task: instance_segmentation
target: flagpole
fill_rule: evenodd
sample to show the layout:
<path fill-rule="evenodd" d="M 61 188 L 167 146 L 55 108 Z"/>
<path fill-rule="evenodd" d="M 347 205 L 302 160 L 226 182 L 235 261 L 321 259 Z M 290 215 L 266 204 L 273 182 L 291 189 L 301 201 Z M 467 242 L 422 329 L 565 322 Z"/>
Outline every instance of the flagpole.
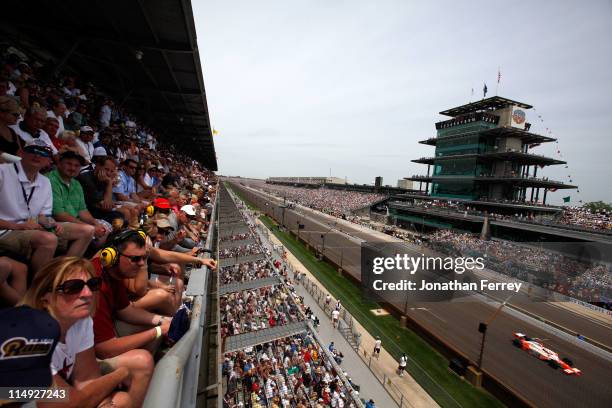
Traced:
<path fill-rule="evenodd" d="M 499 67 L 498 65 L 498 75 L 496 87 L 496 96 L 498 96 L 498 89 L 501 77 L 500 65 Z"/>

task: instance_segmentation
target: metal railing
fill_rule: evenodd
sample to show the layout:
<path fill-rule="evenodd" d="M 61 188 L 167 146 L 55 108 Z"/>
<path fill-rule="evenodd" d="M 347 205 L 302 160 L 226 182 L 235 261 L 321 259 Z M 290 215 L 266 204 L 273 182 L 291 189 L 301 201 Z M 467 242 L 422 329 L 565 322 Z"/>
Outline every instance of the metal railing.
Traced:
<path fill-rule="evenodd" d="M 377 360 L 372 358 L 365 349 L 361 345 L 361 334 L 356 328 L 351 314 L 344 308 L 342 307 L 339 318 L 339 331 L 353 347 L 360 358 L 368 367 L 373 376 L 377 379 L 393 400 L 398 404 L 399 408 L 409 407 L 413 407 L 407 395 L 401 391 L 397 384 L 389 377 L 384 373 Z M 301 284 L 311 295 L 325 313 L 328 318 L 331 318 L 331 312 L 334 308 L 332 303 L 328 304 L 325 303 L 325 297 L 328 292 L 321 289 L 319 285 L 305 276 L 296 281 Z"/>
<path fill-rule="evenodd" d="M 190 327 L 183 337 L 176 343 L 156 365 L 144 403 L 144 407 L 159 408 L 194 408 L 196 404 L 202 347 L 202 342 L 204 335 L 204 325 L 206 314 L 210 311 L 206 311 L 206 298 L 210 283 L 210 271 L 206 266 L 192 270 L 186 292 L 187 296 L 193 296 L 193 303 Z M 212 214 L 205 249 L 213 249 L 213 238 L 216 234 L 216 227 L 215 223 L 217 207 L 216 199 Z"/>

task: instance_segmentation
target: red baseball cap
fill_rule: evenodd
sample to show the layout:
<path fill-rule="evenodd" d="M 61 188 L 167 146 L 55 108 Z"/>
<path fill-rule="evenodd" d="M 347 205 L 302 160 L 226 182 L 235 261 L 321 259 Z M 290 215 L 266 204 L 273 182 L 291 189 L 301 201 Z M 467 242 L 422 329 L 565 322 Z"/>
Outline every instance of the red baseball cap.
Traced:
<path fill-rule="evenodd" d="M 171 205 L 168 199 L 164 198 L 158 198 L 153 201 L 153 205 L 158 208 L 163 209 L 170 209 L 171 207 Z"/>

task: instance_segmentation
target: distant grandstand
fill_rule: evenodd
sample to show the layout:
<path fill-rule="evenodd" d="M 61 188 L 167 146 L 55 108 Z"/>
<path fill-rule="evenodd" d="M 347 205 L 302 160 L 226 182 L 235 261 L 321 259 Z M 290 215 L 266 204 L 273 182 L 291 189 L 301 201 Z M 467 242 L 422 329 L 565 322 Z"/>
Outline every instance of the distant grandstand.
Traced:
<path fill-rule="evenodd" d="M 314 185 L 331 184 L 347 184 L 345 179 L 334 177 L 271 177 L 265 180 L 267 183 L 276 184 L 310 184 Z"/>

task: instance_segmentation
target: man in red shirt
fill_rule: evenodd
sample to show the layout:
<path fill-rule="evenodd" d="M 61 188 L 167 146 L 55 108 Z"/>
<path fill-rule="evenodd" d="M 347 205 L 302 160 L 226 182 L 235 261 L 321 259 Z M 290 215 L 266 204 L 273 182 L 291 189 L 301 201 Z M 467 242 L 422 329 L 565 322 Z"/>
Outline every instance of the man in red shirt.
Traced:
<path fill-rule="evenodd" d="M 99 293 L 94 322 L 94 345 L 97 357 L 105 360 L 106 366 L 112 369 L 123 366 L 130 370 L 131 378 L 129 393 L 136 407 L 142 405 L 154 367 L 154 363 L 151 353 L 143 348 L 154 349 L 159 343 L 159 339 L 168 332 L 171 320 L 136 307 L 129 302 L 126 288 L 123 283 L 123 279 L 134 278 L 141 268 L 146 268 L 147 257 L 144 238 L 137 231 L 127 230 L 118 235 L 112 242 L 113 251 L 105 250 L 114 254 L 110 263 L 104 266 L 101 257 L 102 251 L 93 258 L 92 262 L 99 276 L 103 277 L 103 283 Z M 116 320 L 140 326 L 143 330 L 119 338 L 115 329 Z"/>

